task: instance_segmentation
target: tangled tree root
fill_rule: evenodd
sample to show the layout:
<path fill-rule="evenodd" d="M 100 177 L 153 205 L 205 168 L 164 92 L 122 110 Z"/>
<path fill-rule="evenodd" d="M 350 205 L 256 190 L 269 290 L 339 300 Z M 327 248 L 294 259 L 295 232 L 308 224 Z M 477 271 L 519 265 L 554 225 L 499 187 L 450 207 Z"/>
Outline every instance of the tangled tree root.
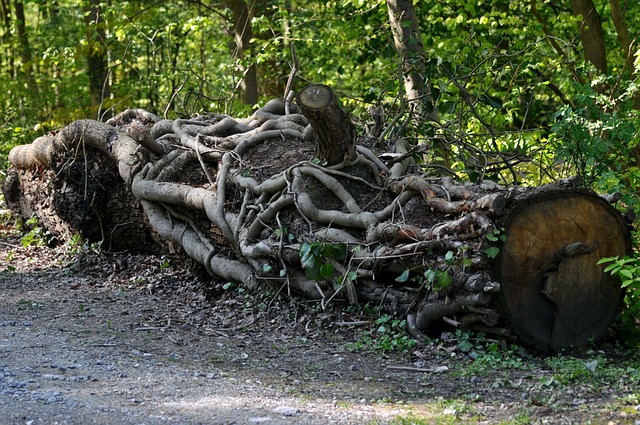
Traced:
<path fill-rule="evenodd" d="M 331 302 L 379 304 L 389 311 L 407 317 L 411 333 L 417 336 L 434 331 L 444 322 L 505 337 L 511 335 L 500 304 L 501 284 L 495 279 L 494 260 L 504 239 L 504 218 L 525 199 L 559 191 L 575 191 L 579 183 L 574 179 L 538 189 L 504 188 L 488 180 L 474 185 L 458 183 L 451 178 L 431 178 L 417 173 L 406 139 L 395 142 L 396 161 L 385 162 L 367 146 L 343 147 L 349 154 L 333 155 L 329 165 L 317 160 L 316 131 L 294 105 L 288 109 L 281 100 L 272 100 L 244 121 L 221 115 L 204 115 L 191 119 L 163 120 L 143 110 L 128 110 L 106 123 L 87 120 L 76 121 L 53 136 L 47 136 L 11 151 L 12 172 L 4 189 L 13 210 L 59 216 L 57 209 L 39 210 L 34 192 L 52 184 L 55 188 L 45 199 L 57 199 L 71 188 L 79 195 L 67 206 L 73 213 L 98 218 L 99 232 L 86 223 L 81 226 L 63 218 L 57 221 L 71 223 L 66 230 L 59 222 L 51 229 L 64 238 L 76 230 L 92 238 L 109 239 L 111 246 L 129 248 L 150 243 L 138 233 L 113 233 L 117 229 L 145 228 L 147 222 L 158 238 L 180 246 L 188 256 L 203 264 L 212 276 L 241 283 L 253 291 L 266 286 L 312 298 L 325 305 Z M 105 187 L 103 175 L 90 172 L 99 165 L 105 174 L 116 173 L 120 180 Z M 80 170 L 71 186 L 68 169 Z M 26 182 L 36 177 L 42 179 L 36 187 Z M 109 203 L 117 192 L 119 201 Z"/>

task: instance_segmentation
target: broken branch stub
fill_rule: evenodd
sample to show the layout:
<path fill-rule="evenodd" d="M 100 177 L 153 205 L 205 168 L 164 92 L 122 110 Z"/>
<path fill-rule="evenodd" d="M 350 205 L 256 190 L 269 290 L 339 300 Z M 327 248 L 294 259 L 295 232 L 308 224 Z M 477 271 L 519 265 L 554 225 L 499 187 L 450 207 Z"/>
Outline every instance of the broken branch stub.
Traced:
<path fill-rule="evenodd" d="M 333 90 L 325 85 L 309 85 L 299 92 L 296 99 L 302 113 L 308 120 L 315 132 L 317 147 L 317 154 L 319 158 L 326 161 L 327 165 L 336 165 L 346 160 L 351 162 L 355 157 L 356 128 L 349 115 L 341 106 Z"/>

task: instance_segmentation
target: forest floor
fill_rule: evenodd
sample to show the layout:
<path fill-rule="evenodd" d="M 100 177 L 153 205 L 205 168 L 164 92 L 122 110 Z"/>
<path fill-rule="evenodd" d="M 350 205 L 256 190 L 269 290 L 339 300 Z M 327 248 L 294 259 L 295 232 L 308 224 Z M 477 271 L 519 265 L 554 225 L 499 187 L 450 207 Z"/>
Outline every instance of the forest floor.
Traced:
<path fill-rule="evenodd" d="M 426 345 L 413 347 L 392 319 L 359 327 L 353 322 L 370 319 L 366 309 L 321 310 L 317 305 L 270 295 L 253 296 L 232 285 L 211 280 L 192 265 L 164 257 L 98 253 L 83 245 L 58 247 L 22 246 L 20 236 L 11 226 L 0 225 L 0 422 L 6 424 L 411 424 L 451 423 L 490 424 L 565 423 L 640 424 L 640 390 L 637 354 L 609 342 L 569 355 L 546 357 L 533 355 L 525 350 L 463 334 L 445 334 Z"/>

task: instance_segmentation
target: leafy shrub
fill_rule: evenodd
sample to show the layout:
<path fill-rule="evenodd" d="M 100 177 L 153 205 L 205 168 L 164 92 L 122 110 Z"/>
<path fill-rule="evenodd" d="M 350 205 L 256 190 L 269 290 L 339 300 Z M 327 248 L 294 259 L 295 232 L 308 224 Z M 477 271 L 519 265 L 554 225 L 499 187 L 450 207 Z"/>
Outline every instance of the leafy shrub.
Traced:
<path fill-rule="evenodd" d="M 604 272 L 609 273 L 613 276 L 619 278 L 622 287 L 626 289 L 623 305 L 623 310 L 618 322 L 621 332 L 625 339 L 625 343 L 636 346 L 640 346 L 640 259 L 636 257 L 623 256 L 623 257 L 616 256 L 601 259 L 598 264 L 609 264 L 604 268 Z"/>

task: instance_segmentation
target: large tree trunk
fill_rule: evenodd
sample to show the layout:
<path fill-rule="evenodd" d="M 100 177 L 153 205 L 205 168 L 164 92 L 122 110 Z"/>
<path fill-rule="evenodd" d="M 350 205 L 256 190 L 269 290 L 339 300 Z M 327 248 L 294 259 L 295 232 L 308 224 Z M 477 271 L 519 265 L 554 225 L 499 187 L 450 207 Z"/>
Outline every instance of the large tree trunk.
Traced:
<path fill-rule="evenodd" d="M 582 345 L 591 338 L 603 335 L 620 308 L 624 291 L 611 275 L 603 273 L 598 260 L 631 252 L 631 242 L 626 224 L 618 213 L 604 199 L 586 191 L 572 190 L 528 195 L 505 219 L 504 224 L 508 238 L 502 248 L 496 277 L 502 284 L 502 298 L 507 316 L 522 339 L 544 349 L 550 348 L 556 351 Z"/>
<path fill-rule="evenodd" d="M 594 65 L 594 66 L 601 74 L 607 74 L 607 68 L 606 51 L 604 41 L 604 32 L 603 34 L 601 19 L 592 0 L 571 0 L 571 4 L 574 14 L 582 19 L 578 24 L 580 37 L 583 46 L 585 59 Z"/>
<path fill-rule="evenodd" d="M 426 179 L 410 171 L 415 168 L 406 140 L 396 141 L 394 163 L 386 164 L 368 148 L 358 145 L 351 151 L 353 132 L 334 125 L 334 117 L 345 117 L 329 87 L 314 86 L 300 93 L 302 109 L 311 107 L 310 120 L 294 109 L 287 115 L 283 101 L 271 101 L 244 121 L 224 116 L 204 116 L 189 120 L 159 120 L 140 111 L 128 111 L 106 124 L 85 120 L 76 122 L 54 135 L 10 151 L 11 168 L 4 191 L 11 208 L 26 215 L 35 212 L 52 232 L 64 239 L 78 227 L 87 226 L 94 212 L 101 222 L 100 231 L 78 230 L 92 240 L 116 234 L 117 229 L 127 229 L 104 245 L 123 240 L 145 244 L 149 237 L 128 238 L 128 223 L 136 230 L 148 223 L 153 234 L 167 245 L 174 245 L 205 267 L 212 276 L 241 283 L 253 290 L 267 286 L 322 303 L 370 303 L 382 306 L 389 312 L 407 317 L 411 333 L 419 338 L 450 325 L 492 333 L 501 338 L 511 338 L 512 331 L 541 350 L 557 350 L 585 344 L 601 336 L 612 321 L 620 301 L 621 289 L 596 263 L 599 258 L 629 253 L 629 229 L 613 207 L 573 179 L 540 188 L 504 188 L 490 181 L 474 184 L 455 182 L 452 178 Z M 332 165 L 318 164 L 313 155 L 329 140 L 327 159 Z"/>

